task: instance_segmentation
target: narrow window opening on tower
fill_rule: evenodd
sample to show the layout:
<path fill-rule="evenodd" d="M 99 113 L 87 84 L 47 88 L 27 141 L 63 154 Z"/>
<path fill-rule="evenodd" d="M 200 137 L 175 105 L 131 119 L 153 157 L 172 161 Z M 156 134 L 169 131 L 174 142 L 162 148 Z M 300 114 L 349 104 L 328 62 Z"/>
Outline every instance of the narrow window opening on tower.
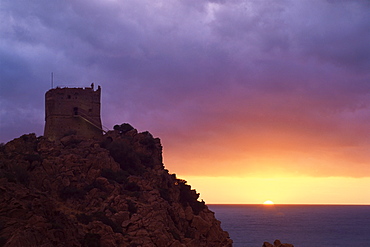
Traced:
<path fill-rule="evenodd" d="M 71 95 L 67 95 L 69 96 L 66 98 L 71 99 Z"/>
<path fill-rule="evenodd" d="M 74 113 L 74 115 L 78 115 L 78 107 L 74 107 L 73 109 Z"/>

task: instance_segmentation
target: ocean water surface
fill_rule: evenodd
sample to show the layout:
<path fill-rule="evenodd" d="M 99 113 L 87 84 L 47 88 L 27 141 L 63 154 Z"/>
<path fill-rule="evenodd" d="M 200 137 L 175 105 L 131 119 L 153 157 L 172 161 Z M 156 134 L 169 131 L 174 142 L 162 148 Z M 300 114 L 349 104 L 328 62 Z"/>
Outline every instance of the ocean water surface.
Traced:
<path fill-rule="evenodd" d="M 234 242 L 234 247 L 261 247 L 264 241 L 272 243 L 275 239 L 279 239 L 283 243 L 290 243 L 297 247 L 331 247 L 370 246 L 370 206 L 356 205 L 214 205 L 207 205 L 215 214 L 217 219 L 221 221 L 221 225 L 224 230 L 229 232 L 230 237 Z"/>

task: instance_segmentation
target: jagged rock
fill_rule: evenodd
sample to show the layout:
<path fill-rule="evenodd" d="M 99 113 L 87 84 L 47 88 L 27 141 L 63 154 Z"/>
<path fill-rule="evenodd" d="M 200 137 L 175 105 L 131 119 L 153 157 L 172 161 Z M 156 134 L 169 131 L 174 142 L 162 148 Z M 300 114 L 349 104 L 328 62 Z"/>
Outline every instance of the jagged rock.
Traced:
<path fill-rule="evenodd" d="M 275 239 L 274 244 L 272 244 L 268 242 L 264 242 L 262 246 L 263 247 L 294 247 L 294 245 L 285 243 L 283 245 L 280 240 L 276 240 Z"/>
<path fill-rule="evenodd" d="M 221 229 L 219 221 L 203 202 L 198 201 L 199 195 L 184 181 L 168 173 L 162 162 L 162 147 L 158 138 L 153 138 L 149 132 L 139 133 L 133 128 L 127 131 L 117 130 L 108 132 L 101 140 L 87 140 L 71 136 L 64 137 L 59 141 L 50 141 L 43 137 L 37 138 L 34 134 L 24 135 L 0 147 L 0 243 L 4 246 L 42 246 L 193 246 L 232 246 L 232 242 L 227 233 Z"/>

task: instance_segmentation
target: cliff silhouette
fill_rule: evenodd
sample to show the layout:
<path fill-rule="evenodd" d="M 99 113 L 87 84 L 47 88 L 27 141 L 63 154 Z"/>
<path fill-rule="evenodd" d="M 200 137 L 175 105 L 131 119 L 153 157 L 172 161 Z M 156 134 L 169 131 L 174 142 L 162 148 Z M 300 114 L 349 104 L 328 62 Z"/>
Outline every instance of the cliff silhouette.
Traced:
<path fill-rule="evenodd" d="M 198 200 L 199 194 L 188 185 L 185 180 L 180 179 L 166 170 L 162 162 L 162 147 L 159 139 L 154 137 L 148 132 L 139 133 L 128 124 L 118 125 L 100 138 L 94 140 L 80 137 L 72 134 L 55 141 L 32 134 L 24 135 L 0 147 L 0 246 L 128 246 L 132 247 L 141 246 L 195 246 L 232 246 L 232 241 L 227 233 L 221 229 L 220 223 L 204 202 Z"/>

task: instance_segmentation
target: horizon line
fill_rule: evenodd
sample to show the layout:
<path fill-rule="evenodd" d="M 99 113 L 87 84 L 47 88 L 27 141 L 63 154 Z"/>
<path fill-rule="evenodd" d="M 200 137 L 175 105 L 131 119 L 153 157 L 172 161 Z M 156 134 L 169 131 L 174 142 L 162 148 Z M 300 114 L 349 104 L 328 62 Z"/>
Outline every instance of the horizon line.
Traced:
<path fill-rule="evenodd" d="M 206 203 L 206 205 L 261 205 L 265 206 L 284 205 L 300 205 L 304 206 L 305 205 L 309 206 L 312 205 L 312 206 L 319 205 L 326 206 L 324 205 L 331 206 L 370 206 L 370 203 L 276 203 L 272 204 L 254 203 Z"/>

